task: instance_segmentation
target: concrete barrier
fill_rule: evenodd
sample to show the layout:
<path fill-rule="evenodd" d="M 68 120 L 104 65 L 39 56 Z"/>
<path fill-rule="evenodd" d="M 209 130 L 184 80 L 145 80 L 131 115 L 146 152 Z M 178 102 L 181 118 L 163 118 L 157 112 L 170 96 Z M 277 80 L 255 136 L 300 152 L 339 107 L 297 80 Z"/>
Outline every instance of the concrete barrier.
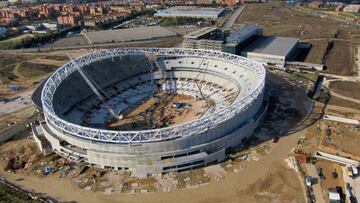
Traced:
<path fill-rule="evenodd" d="M 354 119 L 345 118 L 341 117 L 333 116 L 325 114 L 323 117 L 324 120 L 327 120 L 339 122 L 350 124 L 357 125 L 359 125 L 359 121 Z"/>
<path fill-rule="evenodd" d="M 360 165 L 359 161 L 354 160 L 339 156 L 323 152 L 319 151 L 317 151 L 315 155 L 316 158 L 319 158 L 335 162 L 345 165 L 352 165 L 357 167 L 360 166 Z"/>

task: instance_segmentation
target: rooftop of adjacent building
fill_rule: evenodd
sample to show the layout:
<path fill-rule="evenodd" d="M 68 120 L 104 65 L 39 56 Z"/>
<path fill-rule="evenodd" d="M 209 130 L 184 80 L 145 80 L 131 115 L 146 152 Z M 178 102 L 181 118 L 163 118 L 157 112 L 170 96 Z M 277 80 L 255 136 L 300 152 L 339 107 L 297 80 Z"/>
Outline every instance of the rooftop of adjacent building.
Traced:
<path fill-rule="evenodd" d="M 283 37 L 276 37 L 272 36 L 272 37 L 261 36 L 243 50 L 243 52 L 251 52 L 256 53 L 273 55 L 282 56 L 287 56 L 296 44 L 297 44 L 298 40 L 297 38 Z"/>
<path fill-rule="evenodd" d="M 207 13 L 211 14 L 214 13 L 218 13 L 222 11 L 224 9 L 220 7 L 208 7 L 190 6 L 173 6 L 175 7 L 170 7 L 166 9 L 162 10 L 158 10 L 161 12 L 168 12 L 189 13 L 187 12 L 196 13 Z"/>
<path fill-rule="evenodd" d="M 196 39 L 204 35 L 218 30 L 218 28 L 216 27 L 205 27 L 200 29 L 185 35 L 184 34 L 184 38 L 195 39 Z"/>
<path fill-rule="evenodd" d="M 247 25 L 245 26 L 244 26 L 231 33 L 226 39 L 226 42 L 231 43 L 237 43 L 242 42 L 242 41 L 247 39 L 250 36 L 254 34 L 259 33 L 261 32 L 261 28 L 259 26 L 255 25 Z"/>

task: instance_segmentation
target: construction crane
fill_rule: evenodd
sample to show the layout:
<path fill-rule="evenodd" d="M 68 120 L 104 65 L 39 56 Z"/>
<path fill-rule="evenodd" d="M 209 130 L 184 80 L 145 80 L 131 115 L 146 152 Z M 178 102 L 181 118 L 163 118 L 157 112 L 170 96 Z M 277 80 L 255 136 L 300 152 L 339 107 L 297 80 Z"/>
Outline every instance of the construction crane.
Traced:
<path fill-rule="evenodd" d="M 144 57 L 142 58 L 137 59 L 136 61 L 139 61 L 144 59 L 149 63 L 150 67 L 150 82 L 153 87 L 152 89 L 152 93 L 154 96 L 156 88 L 154 87 L 155 85 L 154 75 L 153 74 L 155 70 L 156 72 L 156 70 L 153 63 L 154 62 L 157 68 L 158 66 L 157 62 L 156 59 L 157 61 L 157 56 L 154 54 L 150 54 L 146 52 Z"/>
<path fill-rule="evenodd" d="M 198 83 L 196 83 L 198 82 L 194 80 L 195 83 L 198 89 L 203 100 L 206 100 L 204 95 L 203 94 L 201 88 L 203 87 L 200 87 Z"/>
<path fill-rule="evenodd" d="M 76 69 L 80 74 L 85 81 L 89 86 L 91 89 L 101 101 L 106 101 L 104 100 L 109 99 L 104 91 L 102 90 L 100 86 L 96 84 L 96 82 L 91 79 L 81 68 L 76 61 L 74 61 L 72 57 L 68 54 L 66 54 L 70 60 L 73 65 L 74 63 L 74 65 Z M 113 118 L 118 118 L 118 116 L 114 109 L 110 106 L 112 105 L 105 104 L 104 106 L 108 109 L 111 114 L 112 114 Z"/>
<path fill-rule="evenodd" d="M 202 90 L 202 84 L 200 87 L 199 85 L 196 80 L 197 80 L 200 75 L 202 74 L 201 71 L 199 71 L 199 73 L 195 76 L 193 81 L 196 85 L 198 89 L 203 100 L 206 100 L 205 96 L 203 94 L 201 88 Z M 206 58 L 202 58 L 201 63 L 200 61 L 198 68 L 196 69 L 200 70 L 201 65 L 202 65 L 205 59 Z M 203 74 L 204 74 L 203 81 L 205 76 L 205 75 L 208 68 L 209 62 L 209 60 L 206 65 L 206 68 L 204 73 Z M 187 82 L 189 83 L 186 83 L 187 86 L 190 82 Z"/>

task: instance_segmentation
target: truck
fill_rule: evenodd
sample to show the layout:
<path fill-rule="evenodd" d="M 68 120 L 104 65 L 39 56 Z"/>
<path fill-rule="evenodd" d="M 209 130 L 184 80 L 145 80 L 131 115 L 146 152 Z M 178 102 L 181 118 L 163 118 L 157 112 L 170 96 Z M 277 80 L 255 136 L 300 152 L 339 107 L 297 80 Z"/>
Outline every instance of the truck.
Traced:
<path fill-rule="evenodd" d="M 312 187 L 312 177 L 310 176 L 306 176 L 305 179 L 306 186 L 310 187 L 311 185 Z"/>
<path fill-rule="evenodd" d="M 346 168 L 347 173 L 349 177 L 353 177 L 353 173 L 352 166 L 351 165 L 347 165 Z"/>
<path fill-rule="evenodd" d="M 352 166 L 352 170 L 353 174 L 354 177 L 358 175 L 358 170 L 356 166 Z"/>

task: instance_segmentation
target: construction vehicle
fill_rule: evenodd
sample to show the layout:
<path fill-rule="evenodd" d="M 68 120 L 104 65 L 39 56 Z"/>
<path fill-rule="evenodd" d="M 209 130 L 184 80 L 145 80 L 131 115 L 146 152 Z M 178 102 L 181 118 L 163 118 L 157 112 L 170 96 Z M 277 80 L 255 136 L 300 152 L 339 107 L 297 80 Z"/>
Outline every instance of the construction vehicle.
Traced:
<path fill-rule="evenodd" d="M 352 166 L 353 177 L 354 176 L 355 178 L 358 174 L 358 170 L 356 166 Z"/>
<path fill-rule="evenodd" d="M 352 166 L 351 165 L 347 165 L 346 167 L 346 171 L 349 177 L 353 177 L 353 173 Z"/>

